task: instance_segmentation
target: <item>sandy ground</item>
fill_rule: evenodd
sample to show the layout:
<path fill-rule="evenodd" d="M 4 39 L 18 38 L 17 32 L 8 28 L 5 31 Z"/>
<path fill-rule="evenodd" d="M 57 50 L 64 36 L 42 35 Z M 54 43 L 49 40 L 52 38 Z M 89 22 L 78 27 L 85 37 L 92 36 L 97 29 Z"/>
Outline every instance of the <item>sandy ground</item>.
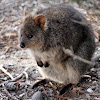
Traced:
<path fill-rule="evenodd" d="M 18 32 L 20 28 L 20 26 L 22 22 L 24 9 L 25 7 L 29 8 L 30 13 L 31 12 L 37 2 L 35 0 L 32 2 L 31 0 L 29 1 L 24 0 L 22 1 L 15 0 L 17 1 L 11 0 L 4 0 L 0 1 L 0 47 L 0 67 L 2 66 L 14 77 L 16 77 L 24 71 L 26 67 L 30 67 L 27 72 L 27 74 L 29 77 L 27 81 L 25 79 L 25 75 L 19 80 L 15 82 L 7 83 L 8 84 L 3 87 L 2 84 L 8 82 L 6 81 L 10 80 L 9 76 L 5 74 L 0 70 L 0 100 L 35 100 L 34 98 L 38 98 L 36 100 L 100 100 L 100 68 L 92 68 L 90 72 L 86 73 L 89 77 L 85 79 L 84 80 L 81 84 L 77 86 L 73 86 L 73 87 L 70 92 L 71 92 L 71 94 L 66 92 L 64 95 L 60 96 L 58 95 L 62 85 L 52 82 L 47 82 L 44 84 L 42 84 L 37 87 L 33 89 L 32 88 L 33 84 L 36 82 L 36 78 L 41 76 L 36 68 L 36 65 L 37 67 L 35 60 L 31 58 L 27 52 L 29 51 L 27 50 L 23 50 L 19 48 L 18 43 Z M 80 6 L 76 3 L 72 3 L 71 5 L 75 6 L 78 9 L 83 13 L 92 24 L 95 32 L 98 33 L 100 32 L 100 8 L 96 9 L 92 7 L 94 7 L 91 2 L 90 5 L 88 2 L 84 3 Z M 100 50 L 99 44 L 96 49 L 95 55 L 99 54 Z M 45 0 L 44 5 L 49 5 L 46 0 Z M 96 7 L 99 3 L 100 5 L 100 0 L 96 0 L 99 1 L 95 5 Z M 67 3 L 69 3 L 70 4 L 68 1 Z"/>

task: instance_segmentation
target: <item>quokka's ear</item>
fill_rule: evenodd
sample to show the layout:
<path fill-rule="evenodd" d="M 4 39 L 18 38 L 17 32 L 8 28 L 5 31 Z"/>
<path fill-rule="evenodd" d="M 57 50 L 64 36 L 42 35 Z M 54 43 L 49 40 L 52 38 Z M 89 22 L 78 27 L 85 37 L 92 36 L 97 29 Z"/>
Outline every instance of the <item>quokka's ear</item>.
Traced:
<path fill-rule="evenodd" d="M 40 15 L 36 17 L 35 17 L 33 21 L 34 21 L 34 24 L 44 29 L 45 27 L 46 22 L 45 17 L 46 16 Z"/>

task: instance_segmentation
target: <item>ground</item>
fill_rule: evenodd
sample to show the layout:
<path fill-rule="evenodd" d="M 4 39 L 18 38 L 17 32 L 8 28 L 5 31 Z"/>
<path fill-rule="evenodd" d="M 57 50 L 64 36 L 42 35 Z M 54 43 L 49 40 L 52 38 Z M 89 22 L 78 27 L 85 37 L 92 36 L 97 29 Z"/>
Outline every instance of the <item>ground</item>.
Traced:
<path fill-rule="evenodd" d="M 2 68 L 2 67 L 11 74 L 14 78 L 21 74 L 25 71 L 26 72 L 21 79 L 11 82 L 7 82 L 11 80 L 10 77 L 1 70 L 0 71 L 0 100 L 49 100 L 100 100 L 100 69 L 99 67 L 93 68 L 85 75 L 87 75 L 79 85 L 73 87 L 63 95 L 59 95 L 59 92 L 62 86 L 61 84 L 58 84 L 54 82 L 46 82 L 45 84 L 41 84 L 33 89 L 32 87 L 34 83 L 38 80 L 36 79 L 41 77 L 37 69 L 37 66 L 35 60 L 30 57 L 28 53 L 28 50 L 23 50 L 19 48 L 18 37 L 18 33 L 24 17 L 24 10 L 28 8 L 28 12 L 30 12 L 34 9 L 36 4 L 37 4 L 37 1 L 33 0 L 34 1 L 30 0 L 29 1 L 25 0 L 0 0 L 0 49 L 0 68 Z M 83 2 L 77 2 L 79 3 L 73 2 L 68 2 L 71 0 L 62 0 L 60 1 L 65 1 L 65 4 L 69 4 L 73 6 L 81 12 L 89 20 L 92 25 L 94 29 L 94 33 L 99 40 L 99 36 L 98 33 L 100 33 L 100 1 L 98 0 L 83 0 Z M 51 0 L 44 0 L 42 7 L 49 6 L 55 2 Z M 96 38 L 96 43 L 97 45 L 96 50 L 94 56 L 99 54 L 100 52 L 100 44 Z M 25 70 L 25 68 L 29 68 L 28 67 L 30 68 L 26 71 Z"/>

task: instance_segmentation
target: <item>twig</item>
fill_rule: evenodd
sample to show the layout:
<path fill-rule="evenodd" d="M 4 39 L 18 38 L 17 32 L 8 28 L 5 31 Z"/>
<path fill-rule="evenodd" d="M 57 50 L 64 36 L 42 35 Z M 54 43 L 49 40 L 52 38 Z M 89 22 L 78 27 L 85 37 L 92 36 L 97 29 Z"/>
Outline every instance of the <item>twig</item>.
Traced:
<path fill-rule="evenodd" d="M 63 48 L 64 53 L 70 56 L 74 59 L 80 60 L 81 61 L 87 64 L 94 66 L 95 64 L 95 62 L 92 62 L 78 56 L 74 54 L 71 50 Z"/>
<path fill-rule="evenodd" d="M 18 80 L 18 79 L 22 78 L 23 75 L 27 76 L 26 77 L 26 82 L 28 79 L 28 74 L 25 72 L 31 67 L 26 67 L 24 71 L 18 76 L 15 78 L 8 72 L 7 71 L 7 70 L 3 68 L 3 65 L 0 65 L 0 70 L 10 77 L 12 79 L 9 81 L 13 82 Z"/>
<path fill-rule="evenodd" d="M 26 72 L 30 67 L 26 67 L 24 71 L 18 76 L 10 81 L 13 81 L 11 82 L 17 81 L 17 80 L 22 78 L 23 75 L 27 76 L 26 77 L 27 80 L 28 78 L 28 76 Z"/>
<path fill-rule="evenodd" d="M 0 70 L 10 77 L 12 81 L 14 79 L 12 75 L 8 72 L 7 71 L 7 70 L 3 68 L 3 65 L 0 65 Z"/>
<path fill-rule="evenodd" d="M 24 76 L 25 74 L 26 80 L 28 80 L 28 76 L 27 72 L 23 72 Z"/>
<path fill-rule="evenodd" d="M 89 95 L 94 96 L 100 96 L 100 93 L 92 93 Z"/>
<path fill-rule="evenodd" d="M 7 90 L 4 84 L 2 84 L 4 91 L 9 97 L 10 98 L 12 99 L 10 100 L 18 100 L 16 97 L 11 95 Z"/>
<path fill-rule="evenodd" d="M 54 89 L 56 90 L 58 88 L 51 83 L 53 82 L 49 82 L 50 86 Z"/>
<path fill-rule="evenodd" d="M 82 22 L 72 19 L 71 20 L 72 22 L 85 26 L 89 26 L 90 24 L 86 22 Z"/>
<path fill-rule="evenodd" d="M 7 47 L 7 48 L 4 53 L 5 54 L 8 52 L 11 47 Z"/>
<path fill-rule="evenodd" d="M 91 76 L 89 75 L 82 75 L 83 79 L 84 77 L 87 78 L 91 78 Z"/>

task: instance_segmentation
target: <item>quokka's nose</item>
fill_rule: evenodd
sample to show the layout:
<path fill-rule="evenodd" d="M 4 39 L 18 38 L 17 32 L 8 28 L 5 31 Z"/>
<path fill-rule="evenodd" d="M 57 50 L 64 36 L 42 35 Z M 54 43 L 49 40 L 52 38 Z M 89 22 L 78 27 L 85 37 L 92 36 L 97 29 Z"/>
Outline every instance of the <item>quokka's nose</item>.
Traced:
<path fill-rule="evenodd" d="M 25 48 L 25 44 L 22 42 L 20 45 L 21 48 Z"/>

